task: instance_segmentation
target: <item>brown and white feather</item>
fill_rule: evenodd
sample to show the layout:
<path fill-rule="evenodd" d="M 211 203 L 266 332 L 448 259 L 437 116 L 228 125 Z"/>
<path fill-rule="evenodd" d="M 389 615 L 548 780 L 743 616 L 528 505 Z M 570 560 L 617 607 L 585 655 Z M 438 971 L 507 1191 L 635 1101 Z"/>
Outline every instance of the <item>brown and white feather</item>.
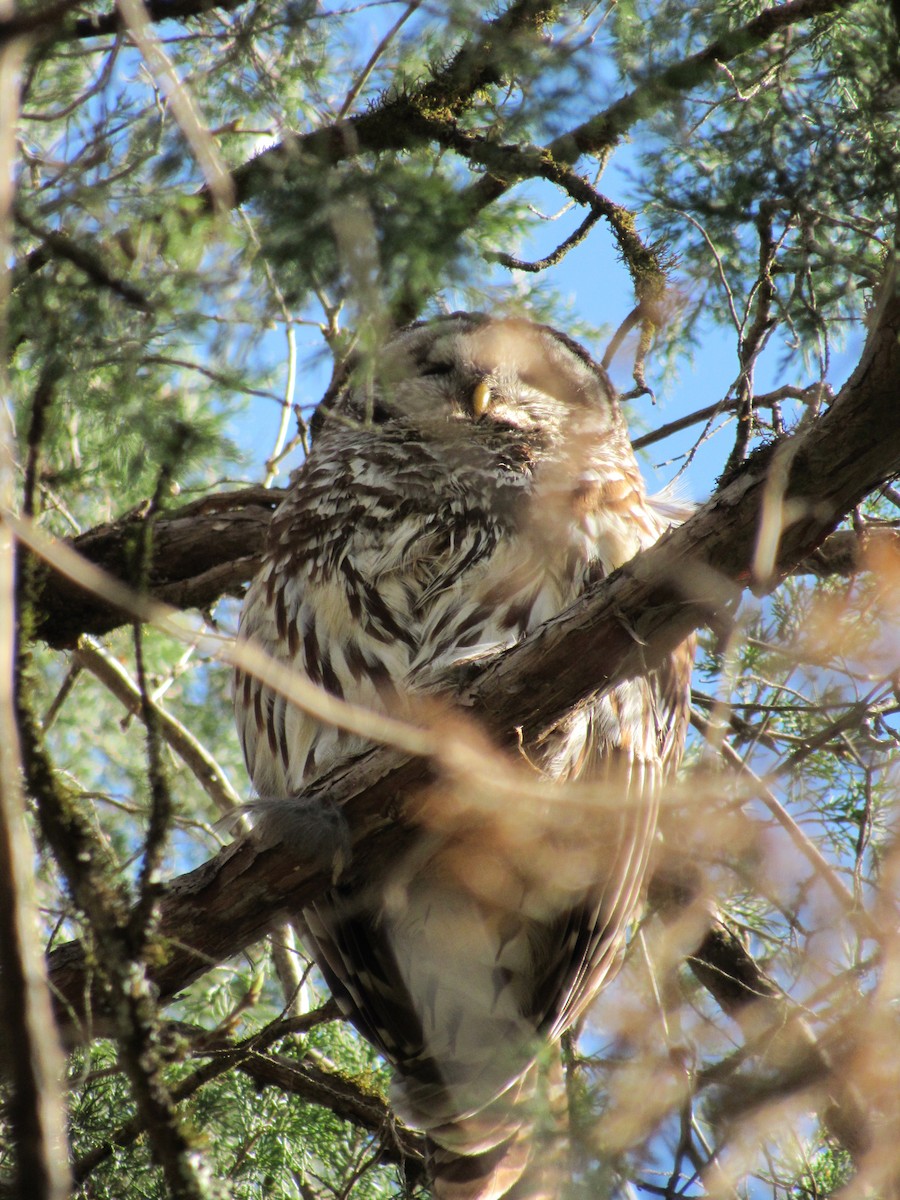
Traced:
<path fill-rule="evenodd" d="M 458 314 L 402 331 L 380 355 L 374 385 L 345 387 L 324 417 L 316 442 L 272 521 L 265 561 L 245 600 L 241 630 L 276 658 L 338 696 L 381 710 L 430 683 L 452 663 L 499 653 L 575 601 L 590 582 L 609 573 L 659 537 L 670 521 L 648 498 L 612 389 L 602 370 L 566 336 L 532 322 Z M 542 1040 L 557 1038 L 577 1020 L 615 969 L 627 928 L 638 906 L 663 782 L 681 757 L 693 647 L 686 643 L 657 670 L 582 704 L 543 742 L 534 763 L 551 784 L 593 779 L 621 801 L 598 806 L 594 821 L 604 850 L 592 879 L 569 889 L 515 861 L 502 845 L 485 846 L 483 829 L 442 838 L 425 830 L 409 858 L 352 887 L 335 887 L 303 913 L 309 946 L 343 1010 L 395 1068 L 393 1098 L 398 1111 L 431 1139 L 434 1191 L 441 1200 L 497 1200 L 515 1186 L 528 1162 L 527 1095 L 533 1086 L 533 1062 Z M 238 671 L 234 704 L 248 769 L 260 797 L 284 800 L 365 743 L 322 725 Z M 473 861 L 488 876 L 472 883 Z"/>

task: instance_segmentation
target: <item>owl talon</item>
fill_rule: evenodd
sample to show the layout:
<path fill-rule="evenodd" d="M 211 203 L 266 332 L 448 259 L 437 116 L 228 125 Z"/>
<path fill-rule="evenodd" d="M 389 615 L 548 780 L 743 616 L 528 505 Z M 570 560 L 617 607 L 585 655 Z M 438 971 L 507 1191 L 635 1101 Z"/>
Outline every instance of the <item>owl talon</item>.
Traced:
<path fill-rule="evenodd" d="M 303 865 L 329 873 L 332 883 L 336 882 L 349 863 L 352 856 L 352 846 L 349 827 L 341 809 L 320 799 L 311 802 L 298 798 L 274 798 L 262 797 L 246 807 L 256 818 L 253 837 L 262 848 L 278 846 L 286 850 Z"/>

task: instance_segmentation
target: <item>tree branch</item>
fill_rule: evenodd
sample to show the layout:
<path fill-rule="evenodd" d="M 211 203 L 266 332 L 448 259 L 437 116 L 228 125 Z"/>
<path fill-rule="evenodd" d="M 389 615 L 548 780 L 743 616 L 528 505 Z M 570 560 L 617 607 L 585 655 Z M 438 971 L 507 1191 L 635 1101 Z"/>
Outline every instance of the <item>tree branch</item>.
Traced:
<path fill-rule="evenodd" d="M 900 297 L 891 289 L 884 294 L 859 365 L 826 414 L 799 434 L 748 458 L 729 483 L 681 527 L 590 590 L 580 602 L 488 665 L 470 665 L 455 672 L 457 702 L 505 745 L 534 742 L 582 699 L 651 667 L 722 606 L 733 603 L 748 584 L 760 594 L 770 590 L 825 539 L 836 523 L 877 485 L 900 471 L 900 427 L 894 414 L 900 378 Z M 309 903 L 330 881 L 330 865 L 303 863 L 281 846 L 247 840 L 233 844 L 204 865 L 172 882 L 161 906 L 161 934 L 167 945 L 166 961 L 153 972 L 162 999 L 168 999 L 208 969 L 259 938 L 284 914 Z M 416 791 L 437 774 L 458 770 L 454 763 L 408 757 L 377 747 L 313 784 L 303 797 L 313 804 L 341 803 L 361 862 L 399 852 L 409 834 L 401 822 L 386 822 L 386 814 L 397 813 L 397 797 Z M 52 975 L 65 1023 L 83 1019 L 89 987 L 79 946 L 69 943 L 51 954 Z M 760 576 L 760 535 L 778 505 L 792 520 L 783 524 L 771 555 L 772 571 Z"/>
<path fill-rule="evenodd" d="M 95 250 L 76 242 L 63 232 L 42 228 L 34 222 L 18 207 L 15 213 L 16 222 L 42 243 L 28 255 L 26 268 L 29 273 L 42 266 L 53 257 L 70 262 L 100 289 L 107 289 L 131 306 L 147 314 L 153 313 L 153 305 L 147 296 L 138 288 L 127 281 L 112 274 L 103 262 L 100 254 Z"/>
<path fill-rule="evenodd" d="M 378 1093 L 368 1090 L 358 1081 L 318 1065 L 308 1057 L 272 1053 L 270 1046 L 290 1033 L 312 1028 L 323 1019 L 334 1019 L 338 1014 L 333 1000 L 321 1009 L 290 1021 L 279 1021 L 246 1039 L 233 1040 L 215 1031 L 211 1032 L 175 1023 L 161 1031 L 164 1038 L 170 1033 L 191 1040 L 193 1055 L 210 1059 L 171 1089 L 174 1102 L 181 1105 L 208 1084 L 234 1068 L 246 1074 L 260 1087 L 275 1086 L 285 1095 L 297 1095 L 308 1102 L 322 1106 L 373 1135 L 378 1141 L 378 1160 L 402 1165 L 409 1181 L 417 1182 L 424 1178 L 424 1148 L 422 1135 L 401 1124 Z M 98 1166 L 119 1149 L 132 1144 L 146 1129 L 140 1116 L 133 1116 L 73 1164 L 75 1180 L 81 1185 Z"/>
<path fill-rule="evenodd" d="M 516 0 L 499 17 L 482 23 L 474 36 L 462 44 L 446 65 L 434 72 L 430 80 L 414 90 L 394 93 L 366 112 L 303 134 L 290 136 L 233 171 L 236 204 L 244 203 L 302 159 L 311 159 L 321 166 L 332 166 L 363 153 L 405 149 L 434 140 L 434 129 L 453 121 L 471 108 L 479 91 L 503 82 L 518 50 L 518 41 L 523 32 L 537 33 L 552 18 L 560 5 L 542 0 Z"/>
<path fill-rule="evenodd" d="M 602 153 L 615 147 L 635 124 L 647 118 L 685 92 L 693 90 L 715 76 L 721 64 L 730 62 L 762 45 L 776 34 L 800 22 L 840 12 L 853 6 L 857 0 L 793 0 L 793 2 L 773 5 L 745 24 L 723 35 L 698 52 L 649 76 L 632 91 L 618 100 L 607 109 L 560 136 L 547 146 L 547 150 L 556 160 L 573 163 L 582 155 Z"/>
<path fill-rule="evenodd" d="M 738 406 L 738 401 L 733 397 L 726 397 L 720 401 L 677 419 L 633 440 L 632 444 L 637 451 L 694 425 L 709 421 L 719 415 L 734 412 Z M 809 405 L 823 401 L 830 403 L 833 398 L 828 384 L 815 383 L 806 388 L 802 388 L 786 385 L 770 393 L 752 396 L 753 409 L 771 408 L 786 399 L 797 399 Z M 604 365 L 608 365 L 611 354 L 609 349 L 604 357 Z"/>
<path fill-rule="evenodd" d="M 241 798 L 236 794 L 223 770 L 198 739 L 165 709 L 146 697 L 145 703 L 152 706 L 161 734 L 174 752 L 179 755 L 221 813 L 232 814 L 241 806 Z M 73 655 L 73 665 L 90 671 L 131 714 L 140 715 L 143 707 L 140 689 L 122 664 L 116 659 L 102 652 L 96 645 L 81 644 Z"/>
<path fill-rule="evenodd" d="M 75 0 L 57 0 L 43 8 L 18 12 L 0 22 L 0 45 L 23 36 L 42 43 L 73 39 L 77 40 L 117 33 L 127 26 L 117 7 L 106 14 L 77 17 L 73 20 L 73 11 L 82 6 Z M 247 0 L 149 0 L 146 6 L 149 19 L 154 22 L 189 19 L 215 9 L 229 11 L 241 6 Z"/>
<path fill-rule="evenodd" d="M 180 608 L 207 609 L 223 595 L 240 595 L 244 584 L 258 569 L 272 512 L 287 494 L 285 489 L 253 487 L 208 496 L 156 518 L 149 589 L 153 597 Z M 45 567 L 42 576 L 35 631 L 37 637 L 56 649 L 73 647 L 83 634 L 102 636 L 131 619 L 127 613 L 83 589 L 67 577 Z M 69 542 L 81 555 L 120 578 L 128 578 L 129 548 L 145 518 L 142 510 L 135 510 L 110 523 L 90 530 Z M 863 547 L 856 533 L 842 531 L 832 535 L 807 558 L 798 563 L 793 573 L 820 576 L 851 573 L 864 567 Z M 643 447 L 719 411 L 731 411 L 733 406 L 719 403 L 634 440 L 635 449 Z M 895 539 L 892 530 L 867 529 L 868 541 Z M 768 404 L 770 397 L 755 397 L 757 406 Z M 775 395 L 792 394 L 799 389 L 780 389 Z"/>
<path fill-rule="evenodd" d="M 206 608 L 224 594 L 239 594 L 242 585 L 254 575 L 259 563 L 272 512 L 287 492 L 256 486 L 206 497 L 156 518 L 148 583 L 152 596 L 181 608 Z M 64 576 L 43 571 L 37 605 L 35 635 L 57 649 L 73 646 L 83 633 L 102 635 L 131 619 L 130 615 L 89 593 Z M 141 507 L 108 524 L 94 528 L 72 540 L 72 546 L 94 564 L 127 581 L 132 548 L 148 514 Z"/>
<path fill-rule="evenodd" d="M 676 97 L 704 83 L 724 64 L 762 45 L 775 34 L 805 20 L 842 11 L 856 0 L 798 0 L 769 8 L 744 25 L 715 40 L 703 50 L 652 75 L 610 107 L 551 141 L 547 146 L 504 146 L 457 127 L 455 119 L 470 108 L 479 89 L 503 82 L 505 52 L 498 51 L 516 30 L 541 27 L 552 19 L 559 5 L 520 0 L 494 21 L 484 23 L 478 35 L 460 48 L 449 63 L 420 88 L 389 97 L 359 116 L 283 140 L 233 172 L 236 204 L 244 203 L 305 156 L 327 167 L 368 152 L 408 149 L 417 144 L 435 141 L 476 162 L 491 154 L 489 172 L 465 191 L 473 214 L 495 201 L 517 182 L 533 177 L 553 178 L 563 174 L 584 154 L 601 154 L 615 147 L 634 124 L 648 117 Z"/>
<path fill-rule="evenodd" d="M 571 249 L 583 242 L 590 230 L 597 222 L 602 214 L 598 209 L 591 209 L 588 214 L 575 230 L 569 235 L 549 254 L 537 260 L 526 261 L 506 252 L 497 251 L 488 253 L 486 257 L 488 261 L 494 261 L 508 269 L 532 273 L 538 273 L 559 263 Z"/>

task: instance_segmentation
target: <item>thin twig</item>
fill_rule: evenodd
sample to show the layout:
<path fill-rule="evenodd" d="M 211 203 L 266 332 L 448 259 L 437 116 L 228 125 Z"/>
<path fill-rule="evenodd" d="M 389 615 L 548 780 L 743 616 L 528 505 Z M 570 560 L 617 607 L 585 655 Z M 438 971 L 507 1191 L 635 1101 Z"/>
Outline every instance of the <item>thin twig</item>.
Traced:
<path fill-rule="evenodd" d="M 704 717 L 692 709 L 691 722 L 718 750 L 727 763 L 752 784 L 754 794 L 763 802 L 840 904 L 842 908 L 865 936 L 881 940 L 883 933 L 865 910 L 860 909 L 852 894 L 839 878 L 830 864 L 784 808 L 763 778 L 759 777 L 744 761 L 728 742 L 718 736 Z"/>
<path fill-rule="evenodd" d="M 232 814 L 242 803 L 241 798 L 231 785 L 223 770 L 194 735 L 167 711 L 151 701 L 157 715 L 161 732 L 167 743 L 182 759 L 222 814 Z M 90 671 L 128 711 L 137 716 L 141 711 L 140 691 L 124 667 L 117 659 L 105 653 L 97 643 L 90 639 L 83 639 L 73 656 L 73 663 Z"/>
<path fill-rule="evenodd" d="M 379 60 L 395 36 L 406 22 L 415 12 L 421 6 L 422 0 L 411 0 L 407 7 L 391 27 L 380 40 L 372 54 L 348 92 L 337 115 L 337 121 L 345 119 L 360 92 L 371 75 Z"/>
<path fill-rule="evenodd" d="M 577 228 L 548 255 L 540 259 L 528 262 L 504 252 L 488 252 L 484 257 L 489 261 L 494 261 L 508 269 L 536 273 L 558 264 L 571 249 L 583 242 L 591 228 L 599 221 L 601 215 L 599 211 L 592 209 Z"/>

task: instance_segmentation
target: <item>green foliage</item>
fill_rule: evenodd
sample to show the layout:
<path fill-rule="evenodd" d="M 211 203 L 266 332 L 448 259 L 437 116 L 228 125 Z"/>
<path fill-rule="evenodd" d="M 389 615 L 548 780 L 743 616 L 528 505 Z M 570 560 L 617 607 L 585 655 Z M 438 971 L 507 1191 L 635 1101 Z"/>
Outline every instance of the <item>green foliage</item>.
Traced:
<path fill-rule="evenodd" d="M 792 1200 L 820 1200 L 837 1194 L 839 1190 L 850 1182 L 853 1174 L 852 1161 L 846 1151 L 832 1146 L 826 1146 L 817 1154 L 808 1171 L 792 1189 L 790 1193 Z"/>
<path fill-rule="evenodd" d="M 690 319 L 711 305 L 724 310 L 719 271 L 711 267 L 711 248 L 734 295 L 747 295 L 758 277 L 761 229 L 780 248 L 772 267 L 779 315 L 803 350 L 820 350 L 826 336 L 840 345 L 840 321 L 860 310 L 859 291 L 867 293 L 877 279 L 892 235 L 900 160 L 896 106 L 896 40 L 888 7 L 870 0 L 840 14 L 825 17 L 721 68 L 712 87 L 678 97 L 651 117 L 633 188 L 649 228 L 675 251 L 690 289 Z M 662 63 L 673 62 L 707 44 L 733 24 L 733 14 L 755 15 L 764 5 L 720 6 L 692 5 L 688 16 L 681 5 L 617 5 L 614 20 L 620 67 L 635 72 L 644 42 L 667 48 Z M 660 57 L 653 56 L 642 69 L 659 69 Z"/>

